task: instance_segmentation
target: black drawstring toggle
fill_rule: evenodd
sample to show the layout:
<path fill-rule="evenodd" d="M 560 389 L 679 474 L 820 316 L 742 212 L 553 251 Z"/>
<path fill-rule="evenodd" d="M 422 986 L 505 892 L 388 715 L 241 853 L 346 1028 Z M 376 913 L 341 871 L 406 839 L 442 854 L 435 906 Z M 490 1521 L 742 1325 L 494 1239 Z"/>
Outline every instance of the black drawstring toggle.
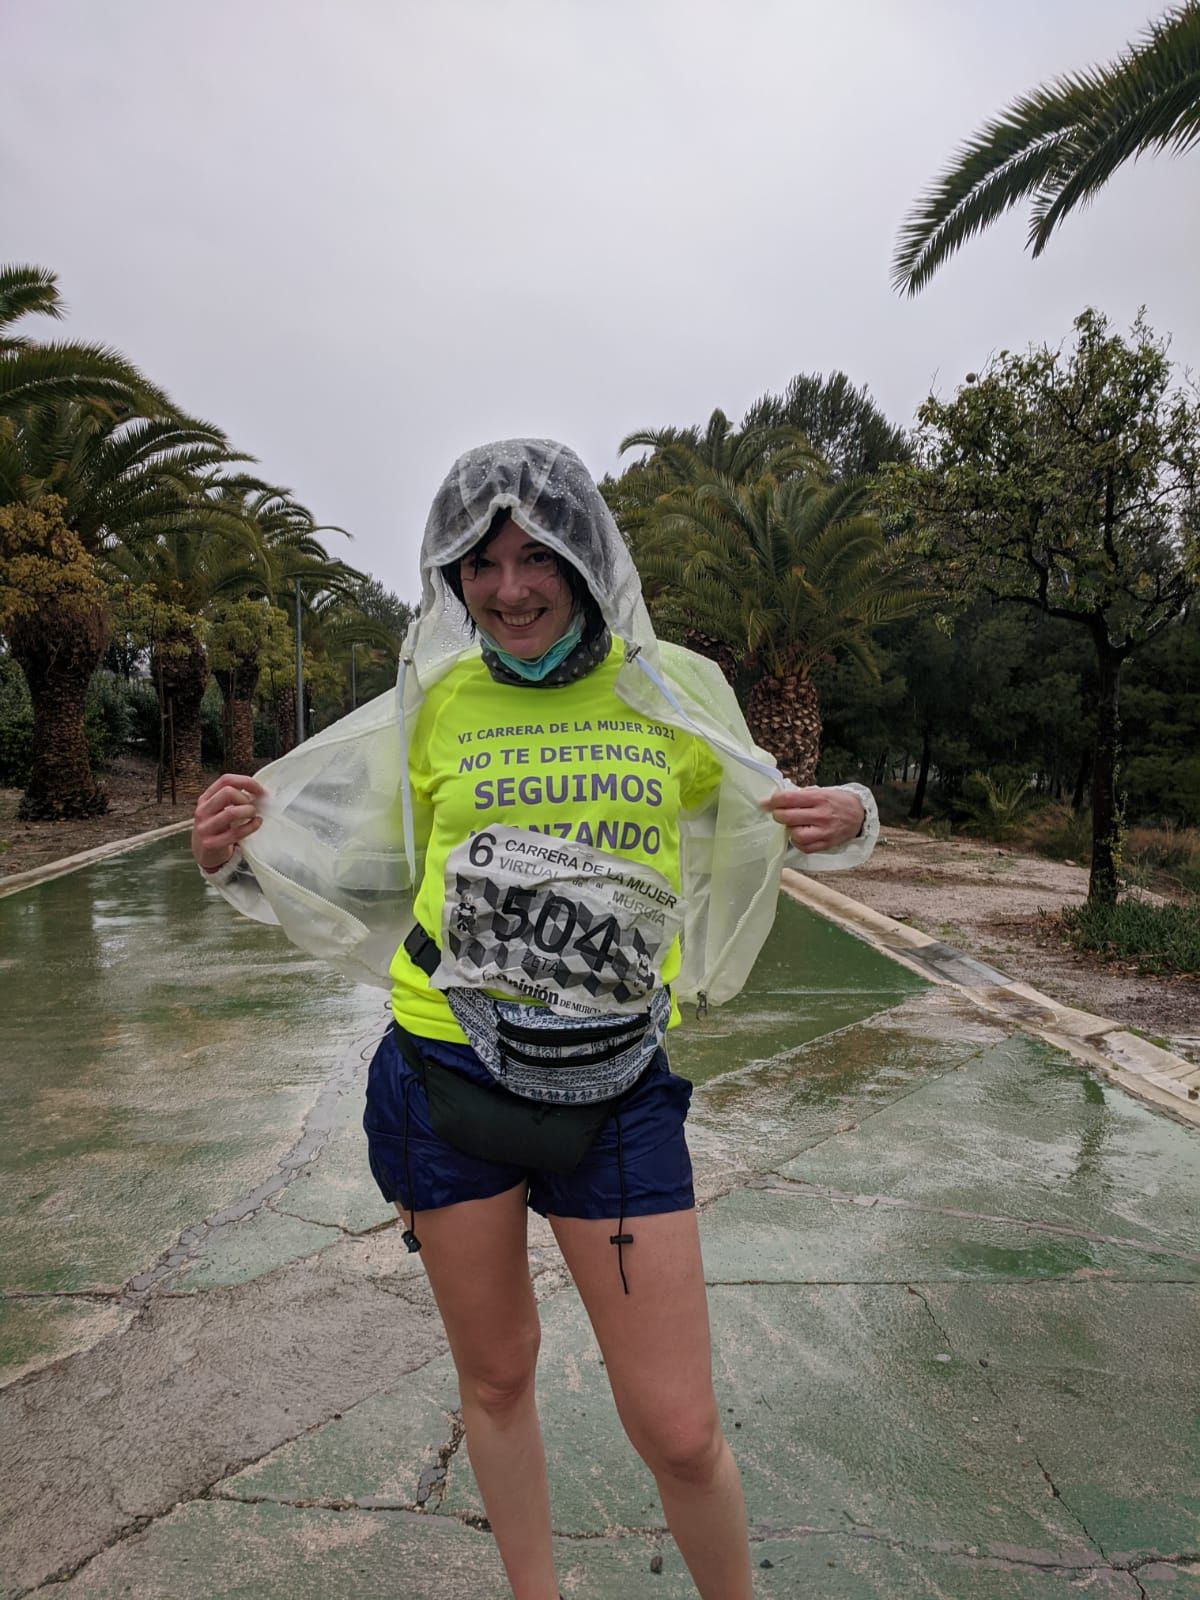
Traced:
<path fill-rule="evenodd" d="M 414 1253 L 419 1252 L 422 1248 L 421 1243 L 410 1227 L 402 1232 L 402 1240 L 409 1252 Z"/>
<path fill-rule="evenodd" d="M 617 1246 L 631 1245 L 634 1242 L 633 1235 L 628 1233 L 620 1233 L 610 1236 L 610 1244 Z"/>

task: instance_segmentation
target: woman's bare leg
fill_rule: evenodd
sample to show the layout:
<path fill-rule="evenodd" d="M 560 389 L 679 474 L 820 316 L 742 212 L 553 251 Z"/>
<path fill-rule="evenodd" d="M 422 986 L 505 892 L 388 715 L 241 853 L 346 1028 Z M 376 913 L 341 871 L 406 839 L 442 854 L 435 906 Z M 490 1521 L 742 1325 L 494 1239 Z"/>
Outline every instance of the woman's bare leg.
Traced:
<path fill-rule="evenodd" d="M 624 1295 L 612 1238 L 617 1222 L 550 1217 L 551 1225 L 582 1297 L 601 1349 L 620 1416 L 629 1438 L 655 1476 L 669 1526 L 703 1600 L 750 1600 L 752 1580 L 745 1508 L 739 1473 L 722 1433 L 711 1378 L 710 1331 L 695 1212 L 691 1210 L 626 1219 L 635 1242 L 624 1249 L 630 1295 Z"/>
<path fill-rule="evenodd" d="M 536 1410 L 534 1384 L 540 1329 L 528 1266 L 525 1193 L 523 1184 L 494 1198 L 463 1203 L 417 1214 L 416 1231 L 422 1245 L 421 1255 L 444 1323 L 457 1370 L 469 1456 L 515 1600 L 557 1600 L 544 1450 Z"/>

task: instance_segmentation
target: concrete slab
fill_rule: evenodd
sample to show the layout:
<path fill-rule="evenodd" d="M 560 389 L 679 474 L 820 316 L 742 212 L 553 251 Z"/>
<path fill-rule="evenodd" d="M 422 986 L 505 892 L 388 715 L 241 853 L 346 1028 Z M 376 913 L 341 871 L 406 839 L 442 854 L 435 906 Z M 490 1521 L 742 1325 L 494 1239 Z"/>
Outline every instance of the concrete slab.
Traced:
<path fill-rule="evenodd" d="M 980 1020 L 952 990 L 919 993 L 864 1023 L 780 1052 L 772 1058 L 708 1080 L 694 1096 L 689 1121 L 689 1140 L 702 1194 L 711 1194 L 748 1173 L 778 1168 L 796 1154 L 850 1128 L 943 1075 L 967 1064 L 983 1049 L 1006 1038 L 1003 1030 Z M 673 1052 L 677 1070 L 687 1075 L 690 1059 L 686 1048 Z"/>
<path fill-rule="evenodd" d="M 267 1201 L 256 1213 L 212 1234 L 194 1258 L 162 1280 L 163 1289 L 173 1291 L 192 1291 L 246 1282 L 295 1260 L 308 1259 L 337 1242 L 343 1235 L 335 1225 L 320 1226 L 278 1213 Z"/>
<path fill-rule="evenodd" d="M 408 1513 L 364 1513 L 200 1502 L 181 1509 L 100 1556 L 55 1592 L 88 1600 L 226 1600 L 321 1600 L 352 1595 L 358 1600 L 500 1600 L 510 1595 L 489 1537 L 448 1518 Z M 907 1550 L 870 1539 L 807 1532 L 755 1541 L 755 1594 L 769 1600 L 954 1600 L 1057 1600 L 1071 1592 L 1093 1600 L 1184 1600 L 1185 1590 L 1162 1588 L 1142 1570 L 1143 1592 L 1129 1575 L 1103 1566 L 1045 1569 L 1009 1562 Z M 635 1537 L 617 1540 L 557 1541 L 555 1553 L 562 1592 L 570 1600 L 694 1600 L 695 1591 L 671 1542 Z M 662 1558 L 662 1572 L 651 1573 L 650 1559 Z"/>
<path fill-rule="evenodd" d="M 922 1291 L 956 1361 L 982 1370 L 999 1406 L 1021 1434 L 1062 1501 L 1111 1560 L 1121 1562 L 1180 1553 L 1196 1556 L 1200 1524 L 1200 1287 L 1193 1283 L 1091 1284 L 1036 1283 L 1014 1291 L 992 1285 L 932 1286 Z"/>
<path fill-rule="evenodd" d="M 330 1136 L 319 1161 L 298 1174 L 285 1193 L 273 1199 L 270 1205 L 275 1212 L 315 1224 L 325 1224 L 357 1234 L 391 1221 L 396 1215 L 394 1207 L 384 1201 L 369 1171 L 362 1124 L 365 1077 L 360 1073 L 338 1100 Z"/>
<path fill-rule="evenodd" d="M 1050 1494 L 1040 1470 L 998 1408 L 978 1364 L 942 1362 L 947 1347 L 921 1296 L 904 1288 L 760 1286 L 716 1287 L 710 1297 L 716 1352 L 716 1381 L 728 1438 L 741 1467 L 751 1523 L 758 1529 L 855 1530 L 858 1534 L 930 1550 L 960 1549 L 1000 1558 L 1093 1561 L 1100 1555 L 1074 1520 Z M 564 1296 L 545 1320 L 539 1385 L 556 1532 L 577 1535 L 662 1526 L 651 1475 L 633 1455 L 612 1410 L 606 1377 L 580 1307 Z M 450 1460 L 443 1510 L 470 1517 L 482 1511 L 468 1461 L 461 1450 Z"/>
<path fill-rule="evenodd" d="M 27 1371 L 91 1347 L 102 1338 L 127 1326 L 134 1314 L 133 1309 L 112 1300 L 55 1296 L 3 1297 L 0 1301 L 0 1385 L 11 1383 Z"/>
<path fill-rule="evenodd" d="M 1067 1224 L 1087 1231 L 1196 1249 L 1200 1238 L 1200 1188 L 1196 1180 L 1196 1135 L 1151 1111 L 1122 1092 L 1079 1072 L 1061 1053 L 1019 1034 L 955 1071 L 943 1075 L 831 1141 L 782 1166 L 783 1174 L 844 1191 L 888 1195 L 925 1204 Z"/>
<path fill-rule="evenodd" d="M 1078 1233 L 1057 1233 L 1015 1223 L 896 1208 L 883 1203 L 863 1205 L 852 1198 L 837 1200 L 797 1192 L 781 1193 L 750 1189 L 736 1191 L 705 1209 L 701 1233 L 708 1282 L 851 1283 L 1019 1282 L 1058 1278 L 1152 1281 L 1182 1279 L 1200 1284 L 1200 1250 L 1187 1259 L 1176 1252 L 1157 1253 L 1116 1245 Z"/>
<path fill-rule="evenodd" d="M 390 1392 L 372 1396 L 223 1481 L 212 1492 L 219 1498 L 244 1501 L 267 1500 L 338 1507 L 421 1509 L 432 1499 L 435 1509 L 440 1503 L 445 1474 L 445 1455 L 459 1443 L 458 1387 L 450 1360 L 440 1358 L 422 1369 L 420 1378 Z"/>

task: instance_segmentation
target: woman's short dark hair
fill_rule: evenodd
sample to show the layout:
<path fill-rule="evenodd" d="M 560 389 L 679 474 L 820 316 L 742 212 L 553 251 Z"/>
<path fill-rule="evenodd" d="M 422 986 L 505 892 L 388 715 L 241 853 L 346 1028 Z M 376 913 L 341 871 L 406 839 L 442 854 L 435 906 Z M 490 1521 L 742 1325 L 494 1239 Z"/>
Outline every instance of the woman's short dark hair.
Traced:
<path fill-rule="evenodd" d="M 582 611 L 584 618 L 584 639 L 590 642 L 604 626 L 604 619 L 583 575 L 573 563 L 553 552 L 560 577 L 567 583 L 575 608 Z M 510 509 L 502 507 L 496 511 L 482 537 L 460 560 L 448 564 L 443 570 L 446 583 L 466 611 L 466 605 L 461 573 L 463 564 L 483 555 L 491 543 L 501 532 L 511 517 Z M 472 633 L 476 630 L 473 619 L 469 619 Z"/>

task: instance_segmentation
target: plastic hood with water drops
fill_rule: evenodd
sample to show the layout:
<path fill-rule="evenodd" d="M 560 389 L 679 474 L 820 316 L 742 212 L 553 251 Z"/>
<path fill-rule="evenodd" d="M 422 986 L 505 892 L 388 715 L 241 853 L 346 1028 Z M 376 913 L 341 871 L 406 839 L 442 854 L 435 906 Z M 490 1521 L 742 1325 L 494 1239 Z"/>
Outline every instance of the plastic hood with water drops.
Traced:
<path fill-rule="evenodd" d="M 612 633 L 626 648 L 615 692 L 634 713 L 705 739 L 723 765 L 717 798 L 702 811 L 681 817 L 681 872 L 685 909 L 682 968 L 674 986 L 677 998 L 721 1004 L 740 990 L 772 925 L 787 842 L 784 830 L 761 810 L 759 802 L 782 782 L 768 754 L 755 746 L 731 688 L 715 663 L 655 637 L 632 559 L 604 499 L 578 455 L 562 444 L 534 439 L 503 441 L 469 451 L 456 462 L 433 502 L 421 550 L 422 604 L 402 648 L 397 688 L 349 715 L 257 774 L 268 792 L 263 825 L 223 871 L 210 879 L 240 911 L 280 925 L 295 943 L 357 980 L 388 987 L 391 956 L 412 924 L 413 886 L 420 884 L 429 819 L 413 801 L 407 777 L 407 740 L 428 690 L 463 654 L 480 648 L 444 571 L 477 544 L 499 509 L 581 572 Z M 864 836 L 834 850 L 796 858 L 805 872 L 852 868 L 869 856 L 879 829 L 874 801 L 865 786 L 850 784 L 869 812 Z"/>

